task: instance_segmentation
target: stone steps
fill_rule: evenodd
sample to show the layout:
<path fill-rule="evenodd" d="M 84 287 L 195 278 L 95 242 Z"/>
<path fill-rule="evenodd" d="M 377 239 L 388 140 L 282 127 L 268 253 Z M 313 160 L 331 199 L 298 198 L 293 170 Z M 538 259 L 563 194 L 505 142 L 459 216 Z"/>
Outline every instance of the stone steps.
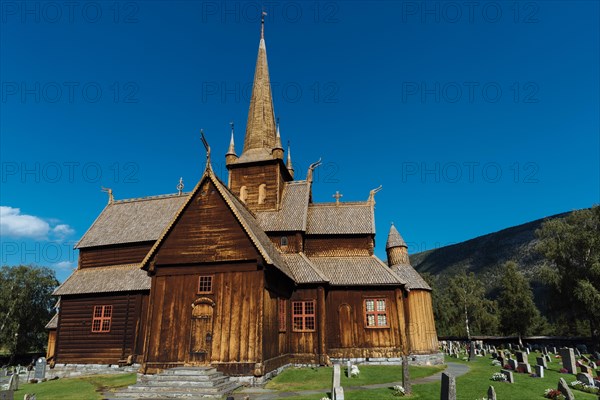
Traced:
<path fill-rule="evenodd" d="M 138 399 L 145 399 L 149 400 L 160 399 L 175 399 L 179 398 L 188 399 L 219 399 L 241 386 L 239 383 L 230 380 L 230 378 L 219 372 L 214 368 L 179 367 L 166 370 L 156 375 L 138 375 L 138 379 L 136 384 L 128 387 L 127 389 L 115 392 L 110 396 L 113 400 Z"/>

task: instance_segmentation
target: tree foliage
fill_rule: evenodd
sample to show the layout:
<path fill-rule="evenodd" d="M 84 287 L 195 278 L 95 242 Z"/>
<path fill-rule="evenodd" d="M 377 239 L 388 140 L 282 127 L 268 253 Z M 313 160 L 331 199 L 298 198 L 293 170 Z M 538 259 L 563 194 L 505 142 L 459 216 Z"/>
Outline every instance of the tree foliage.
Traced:
<path fill-rule="evenodd" d="M 540 333 L 535 331 L 539 326 L 540 318 L 540 314 L 533 300 L 533 293 L 529 282 L 525 276 L 520 272 L 515 262 L 509 261 L 503 267 L 503 273 L 501 279 L 501 283 L 500 294 L 498 300 L 499 305 L 501 329 L 504 334 L 509 335 L 515 334 L 522 336 L 533 333 Z"/>
<path fill-rule="evenodd" d="M 600 205 L 592 208 L 576 211 L 563 218 L 546 221 L 536 233 L 539 239 L 537 248 L 545 257 L 548 262 L 548 267 L 545 274 L 546 281 L 554 288 L 554 300 L 551 304 L 555 312 L 560 314 L 559 318 L 568 321 L 571 334 L 579 333 L 574 331 L 578 321 L 588 321 L 592 336 L 598 340 L 600 327 Z"/>
<path fill-rule="evenodd" d="M 4 266 L 0 268 L 0 350 L 9 352 L 13 355 L 25 353 L 29 351 L 43 351 L 47 338 L 47 333 L 44 327 L 52 315 L 52 308 L 56 300 L 51 295 L 58 283 L 54 272 L 47 267 L 22 266 Z"/>

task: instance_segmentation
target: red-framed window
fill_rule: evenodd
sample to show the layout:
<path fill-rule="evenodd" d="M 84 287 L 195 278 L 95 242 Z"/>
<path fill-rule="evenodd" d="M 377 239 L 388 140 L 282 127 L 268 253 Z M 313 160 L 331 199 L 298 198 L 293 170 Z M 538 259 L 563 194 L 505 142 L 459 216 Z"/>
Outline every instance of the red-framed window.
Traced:
<path fill-rule="evenodd" d="M 287 314 L 287 303 L 285 299 L 281 298 L 278 300 L 279 324 L 279 332 L 285 332 L 287 328 L 286 320 Z"/>
<path fill-rule="evenodd" d="M 296 301 L 292 302 L 292 313 L 293 331 L 298 332 L 314 332 L 316 327 L 315 300 L 309 300 L 307 301 Z"/>
<path fill-rule="evenodd" d="M 369 298 L 364 300 L 365 318 L 365 323 L 367 328 L 378 328 L 389 327 L 387 311 L 387 299 L 383 298 Z"/>
<path fill-rule="evenodd" d="M 213 276 L 211 275 L 203 275 L 199 277 L 198 291 L 197 294 L 208 294 L 212 293 L 213 289 L 212 285 L 213 283 Z"/>
<path fill-rule="evenodd" d="M 94 306 L 93 316 L 92 323 L 92 332 L 97 333 L 106 333 L 110 332 L 111 326 L 113 308 L 112 305 L 105 305 L 103 306 Z"/>

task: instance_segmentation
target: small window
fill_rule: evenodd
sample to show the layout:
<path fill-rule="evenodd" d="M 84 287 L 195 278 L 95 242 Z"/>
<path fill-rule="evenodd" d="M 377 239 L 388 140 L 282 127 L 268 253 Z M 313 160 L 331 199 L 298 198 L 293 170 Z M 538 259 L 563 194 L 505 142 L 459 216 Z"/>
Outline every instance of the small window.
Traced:
<path fill-rule="evenodd" d="M 245 203 L 246 203 L 247 197 L 248 197 L 247 188 L 246 186 L 242 186 L 240 189 L 240 200 Z"/>
<path fill-rule="evenodd" d="M 288 240 L 287 236 L 282 236 L 280 240 L 280 244 L 283 248 L 283 246 L 288 246 Z"/>
<path fill-rule="evenodd" d="M 374 328 L 389 327 L 388 323 L 387 312 L 386 299 L 382 298 L 375 299 L 365 299 L 365 308 L 366 328 Z"/>
<path fill-rule="evenodd" d="M 106 305 L 104 306 L 94 306 L 93 316 L 92 323 L 92 332 L 99 333 L 106 333 L 110 332 L 111 327 L 112 313 L 112 305 Z"/>
<path fill-rule="evenodd" d="M 314 332 L 316 324 L 315 311 L 315 300 L 308 301 L 298 301 L 292 302 L 292 313 L 293 331 L 298 332 Z"/>
<path fill-rule="evenodd" d="M 258 204 L 264 204 L 266 197 L 266 184 L 261 184 L 259 187 Z"/>
<path fill-rule="evenodd" d="M 200 276 L 199 279 L 198 294 L 208 294 L 212 293 L 212 284 L 213 276 L 211 275 L 207 275 L 205 276 Z"/>
<path fill-rule="evenodd" d="M 279 331 L 281 332 L 285 332 L 287 327 L 286 321 L 287 313 L 286 306 L 287 304 L 285 299 L 281 298 L 279 300 Z"/>

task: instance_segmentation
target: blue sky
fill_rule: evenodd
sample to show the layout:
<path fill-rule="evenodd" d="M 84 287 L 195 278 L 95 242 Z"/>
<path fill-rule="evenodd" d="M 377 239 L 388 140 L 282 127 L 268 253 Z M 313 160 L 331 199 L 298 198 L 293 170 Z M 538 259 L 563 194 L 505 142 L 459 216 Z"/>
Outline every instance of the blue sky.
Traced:
<path fill-rule="evenodd" d="M 377 253 L 382 259 L 389 223 L 394 222 L 414 252 L 457 242 L 542 217 L 599 204 L 599 3 L 595 1 L 476 2 L 418 1 L 340 1 L 229 2 L 192 1 L 87 2 L 0 2 L 0 151 L 2 171 L 0 195 L 2 264 L 34 263 L 54 267 L 62 281 L 76 264 L 77 253 L 71 249 L 107 203 L 100 186 L 112 187 L 117 199 L 175 192 L 179 176 L 190 190 L 201 176 L 206 157 L 198 134 L 202 127 L 212 147 L 215 168 L 225 180 L 224 157 L 229 140 L 229 121 L 235 121 L 237 150 L 241 150 L 258 44 L 261 6 L 267 11 L 266 38 L 274 101 L 284 142 L 290 140 L 297 177 L 304 178 L 309 163 L 324 158 L 314 186 L 314 200 L 327 202 L 338 189 L 347 201 L 367 199 L 370 189 L 384 185 L 377 197 Z"/>

